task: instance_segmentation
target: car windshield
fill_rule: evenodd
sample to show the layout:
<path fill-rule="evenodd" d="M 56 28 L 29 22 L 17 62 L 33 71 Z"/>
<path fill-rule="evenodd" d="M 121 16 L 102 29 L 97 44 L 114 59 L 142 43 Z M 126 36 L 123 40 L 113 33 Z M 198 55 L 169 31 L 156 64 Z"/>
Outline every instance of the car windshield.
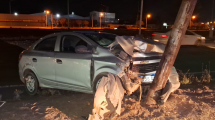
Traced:
<path fill-rule="evenodd" d="M 102 33 L 83 33 L 83 34 L 94 41 L 98 44 L 104 47 L 107 47 L 108 46 L 115 41 L 116 35 L 112 34 Z"/>

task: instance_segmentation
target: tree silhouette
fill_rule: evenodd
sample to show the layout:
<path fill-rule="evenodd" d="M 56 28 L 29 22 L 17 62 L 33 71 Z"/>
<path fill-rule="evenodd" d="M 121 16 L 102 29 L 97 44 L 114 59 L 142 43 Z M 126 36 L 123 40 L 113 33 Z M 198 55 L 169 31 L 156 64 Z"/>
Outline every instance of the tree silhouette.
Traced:
<path fill-rule="evenodd" d="M 90 26 L 89 25 L 89 21 L 85 20 L 83 23 L 85 26 L 86 27 Z"/>
<path fill-rule="evenodd" d="M 62 19 L 59 19 L 59 21 L 61 25 L 62 26 L 66 26 L 67 19 L 64 18 L 60 18 Z"/>
<path fill-rule="evenodd" d="M 82 23 L 82 21 L 80 20 L 76 20 L 76 24 L 78 24 L 79 28 Z"/>

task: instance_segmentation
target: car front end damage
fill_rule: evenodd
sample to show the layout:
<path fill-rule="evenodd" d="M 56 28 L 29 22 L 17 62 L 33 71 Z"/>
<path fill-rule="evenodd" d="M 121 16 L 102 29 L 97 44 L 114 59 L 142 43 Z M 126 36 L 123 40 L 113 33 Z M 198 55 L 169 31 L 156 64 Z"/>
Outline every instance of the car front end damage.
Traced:
<path fill-rule="evenodd" d="M 142 89 L 141 84 L 150 84 L 153 80 L 165 47 L 163 44 L 157 43 L 153 43 L 141 40 L 137 38 L 121 36 L 117 36 L 116 41 L 109 46 L 111 52 L 119 59 L 124 62 L 116 63 L 116 65 L 120 68 L 120 72 L 117 72 L 117 74 L 113 74 L 109 73 L 107 76 L 102 78 L 100 83 L 95 94 L 93 114 L 89 116 L 89 120 L 101 120 L 106 118 L 113 119 L 115 116 L 120 115 L 121 103 L 125 93 L 130 95 L 134 92 L 140 87 L 140 95 L 139 102 L 142 94 Z M 179 88 L 180 84 L 177 73 L 174 66 L 169 77 L 169 81 L 166 87 L 164 92 L 162 92 L 161 100 L 164 102 L 166 101 L 170 94 L 172 92 Z"/>

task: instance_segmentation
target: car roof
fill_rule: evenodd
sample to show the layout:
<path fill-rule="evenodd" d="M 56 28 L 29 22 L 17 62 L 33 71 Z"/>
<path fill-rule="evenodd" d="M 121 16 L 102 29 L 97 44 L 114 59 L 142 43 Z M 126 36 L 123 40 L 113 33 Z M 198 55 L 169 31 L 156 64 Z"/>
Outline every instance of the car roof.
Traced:
<path fill-rule="evenodd" d="M 82 33 L 80 34 L 89 33 L 98 33 L 111 34 L 115 35 L 117 34 L 110 33 L 99 31 L 72 31 L 75 33 Z"/>

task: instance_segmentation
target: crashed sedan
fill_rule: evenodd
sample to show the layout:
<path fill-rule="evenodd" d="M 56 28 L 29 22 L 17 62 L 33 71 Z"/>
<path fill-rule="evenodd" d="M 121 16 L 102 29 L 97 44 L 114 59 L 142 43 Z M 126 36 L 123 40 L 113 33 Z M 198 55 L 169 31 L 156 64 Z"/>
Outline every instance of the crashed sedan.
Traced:
<path fill-rule="evenodd" d="M 91 32 L 86 32 L 78 31 L 76 32 L 65 32 L 57 33 L 46 36 L 42 38 L 33 45 L 26 50 L 21 53 L 19 57 L 19 73 L 21 81 L 24 83 L 28 94 L 32 95 L 36 94 L 40 87 L 45 88 L 54 88 L 59 89 L 76 91 L 80 92 L 91 93 L 95 92 L 102 78 L 110 73 L 121 77 L 121 79 L 130 72 L 138 77 L 142 79 L 142 84 L 147 84 L 152 82 L 162 54 L 158 52 L 165 48 L 161 44 L 157 43 L 150 43 L 153 44 L 160 44 L 155 46 L 155 45 L 144 47 L 143 42 L 134 42 L 134 37 L 119 36 L 112 34 L 107 33 Z M 138 44 L 135 48 L 134 44 Z M 150 49 L 150 53 L 146 52 Z"/>

